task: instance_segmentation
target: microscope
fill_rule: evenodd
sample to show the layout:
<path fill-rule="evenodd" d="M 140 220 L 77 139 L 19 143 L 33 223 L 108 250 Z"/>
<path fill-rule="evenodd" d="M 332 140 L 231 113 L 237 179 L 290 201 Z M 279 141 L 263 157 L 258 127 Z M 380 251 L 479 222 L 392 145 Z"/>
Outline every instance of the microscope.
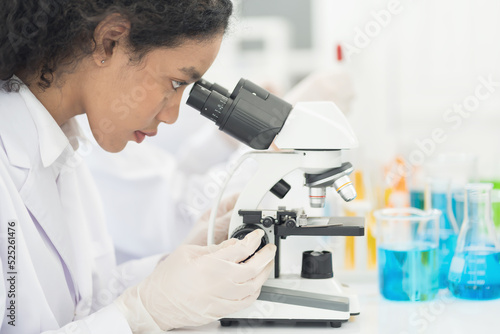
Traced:
<path fill-rule="evenodd" d="M 196 82 L 186 103 L 217 124 L 222 131 L 255 149 L 242 157 L 232 172 L 246 159 L 254 159 L 258 164 L 258 168 L 239 196 L 232 214 L 228 237 L 242 239 L 255 229 L 262 229 L 265 233 L 259 249 L 272 242 L 277 246 L 274 270 L 262 288 L 257 301 L 250 307 L 220 320 L 222 326 L 230 326 L 241 322 L 253 325 L 272 322 L 285 323 L 326 323 L 333 327 L 339 327 L 351 317 L 360 313 L 357 296 L 347 286 L 335 281 L 332 266 L 332 253 L 325 251 L 307 251 L 302 254 L 302 270 L 300 274 L 280 274 L 280 242 L 288 237 L 303 236 L 362 236 L 364 232 L 364 217 L 309 217 L 303 209 L 292 209 L 281 206 L 274 208 L 260 208 L 262 200 L 269 192 L 282 200 L 292 188 L 283 178 L 292 172 L 299 170 L 303 175 L 303 186 L 309 188 L 309 205 L 313 208 L 325 207 L 326 187 L 333 187 L 343 200 L 351 202 L 357 195 L 349 176 L 353 169 L 351 163 L 342 161 L 341 150 L 357 147 L 357 139 L 345 117 L 333 102 L 309 102 L 297 103 L 295 107 L 248 80 L 241 79 L 232 93 L 221 86 L 202 80 Z M 208 243 L 213 243 L 213 227 L 217 208 L 230 176 L 223 185 L 215 202 L 209 226 Z M 279 150 L 267 150 L 273 142 Z"/>

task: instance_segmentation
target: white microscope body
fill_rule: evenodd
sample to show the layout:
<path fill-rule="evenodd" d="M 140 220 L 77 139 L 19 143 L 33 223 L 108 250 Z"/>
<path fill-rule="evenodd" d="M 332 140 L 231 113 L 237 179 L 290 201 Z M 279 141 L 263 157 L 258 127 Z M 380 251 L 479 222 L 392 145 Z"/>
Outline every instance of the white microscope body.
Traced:
<path fill-rule="evenodd" d="M 279 240 L 294 235 L 364 235 L 364 219 L 357 217 L 325 217 L 321 219 L 309 217 L 300 212 L 287 211 L 286 209 L 259 209 L 259 205 L 266 194 L 275 186 L 280 186 L 283 177 L 297 169 L 305 173 L 305 185 L 310 189 L 310 202 L 312 207 L 322 207 L 325 201 L 325 186 L 333 186 L 346 201 L 354 199 L 356 195 L 348 175 L 352 170 L 352 165 L 341 162 L 341 150 L 357 148 L 357 139 L 345 117 L 333 102 L 303 102 L 296 105 L 290 113 L 274 142 L 280 151 L 254 151 L 247 156 L 258 161 L 258 169 L 239 196 L 232 215 L 228 237 L 242 237 L 248 233 L 250 229 L 260 228 L 264 230 L 266 242 L 277 244 L 277 252 L 274 271 L 264 285 L 260 297 L 251 307 L 221 319 L 221 325 L 228 326 L 239 321 L 258 322 L 270 321 L 317 322 L 328 322 L 333 327 L 338 327 L 352 316 L 360 313 L 358 299 L 346 285 L 340 284 L 333 278 L 304 278 L 299 275 L 279 275 Z M 285 196 L 287 191 L 282 185 L 277 189 L 278 195 Z M 237 234 L 246 229 L 241 236 Z"/>

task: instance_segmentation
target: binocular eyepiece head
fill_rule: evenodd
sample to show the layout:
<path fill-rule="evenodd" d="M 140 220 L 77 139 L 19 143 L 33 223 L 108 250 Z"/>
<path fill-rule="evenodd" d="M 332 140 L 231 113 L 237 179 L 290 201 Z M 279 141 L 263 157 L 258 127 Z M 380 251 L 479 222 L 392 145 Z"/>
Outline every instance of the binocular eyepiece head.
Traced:
<path fill-rule="evenodd" d="M 195 83 L 190 93 L 187 104 L 199 111 L 204 116 L 211 120 L 218 126 L 220 130 L 230 135 L 238 140 L 255 149 L 267 149 L 281 129 L 292 109 L 291 105 L 248 80 L 241 79 L 232 93 L 221 86 L 202 79 Z"/>

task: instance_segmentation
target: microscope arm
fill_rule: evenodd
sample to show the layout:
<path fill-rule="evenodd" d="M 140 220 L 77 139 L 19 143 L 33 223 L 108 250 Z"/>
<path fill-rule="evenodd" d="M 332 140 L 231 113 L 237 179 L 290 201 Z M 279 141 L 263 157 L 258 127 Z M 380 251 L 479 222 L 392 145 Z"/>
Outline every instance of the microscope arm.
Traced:
<path fill-rule="evenodd" d="M 285 176 L 296 169 L 300 169 L 307 173 L 316 173 L 330 169 L 334 166 L 341 166 L 341 160 L 340 151 L 281 151 L 273 152 L 266 151 L 262 152 L 256 152 L 249 156 L 255 159 L 258 163 L 259 168 L 243 190 L 238 199 L 232 214 L 228 237 L 231 237 L 233 231 L 243 223 L 241 217 L 238 213 L 239 210 L 252 210 L 257 208 L 268 191 L 280 180 Z"/>
<path fill-rule="evenodd" d="M 212 245 L 214 238 L 214 228 L 218 207 L 228 183 L 236 171 L 245 160 L 252 158 L 260 163 L 258 170 L 249 182 L 239 197 L 235 205 L 231 219 L 231 223 L 229 229 L 228 239 L 231 238 L 231 232 L 242 223 L 232 223 L 236 220 L 242 220 L 238 217 L 237 208 L 248 205 L 252 208 L 256 208 L 266 193 L 270 189 L 280 180 L 282 176 L 297 168 L 296 166 L 300 165 L 300 161 L 301 157 L 295 151 L 282 152 L 258 151 L 252 151 L 242 155 L 231 170 L 228 176 L 224 181 L 214 202 L 211 212 L 208 224 L 207 245 Z M 266 182 L 258 176 L 265 170 L 266 179 L 271 181 Z M 281 163 L 272 164 L 276 159 L 274 156 L 279 153 Z M 271 184 L 267 189 L 260 189 L 265 184 Z M 251 196 L 256 193 L 262 195 L 258 196 Z M 281 175 L 278 177 L 274 175 Z M 231 226 L 235 226 L 233 229 Z"/>

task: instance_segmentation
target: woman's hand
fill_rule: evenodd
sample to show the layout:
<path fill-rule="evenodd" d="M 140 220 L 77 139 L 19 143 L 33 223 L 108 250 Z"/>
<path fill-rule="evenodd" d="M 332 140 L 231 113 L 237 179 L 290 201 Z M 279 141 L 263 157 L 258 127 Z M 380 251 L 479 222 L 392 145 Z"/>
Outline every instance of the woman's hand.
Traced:
<path fill-rule="evenodd" d="M 241 263 L 256 251 L 261 242 L 263 231 L 257 230 L 247 235 L 243 240 L 231 239 L 217 245 L 208 246 L 186 245 L 181 246 L 164 260 L 160 262 L 153 273 L 137 286 L 128 289 L 115 302 L 127 319 L 134 333 L 154 333 L 180 327 L 203 325 L 248 307 L 257 299 L 262 285 L 268 278 L 273 267 L 276 248 L 274 244 L 268 244 L 248 260 Z"/>

